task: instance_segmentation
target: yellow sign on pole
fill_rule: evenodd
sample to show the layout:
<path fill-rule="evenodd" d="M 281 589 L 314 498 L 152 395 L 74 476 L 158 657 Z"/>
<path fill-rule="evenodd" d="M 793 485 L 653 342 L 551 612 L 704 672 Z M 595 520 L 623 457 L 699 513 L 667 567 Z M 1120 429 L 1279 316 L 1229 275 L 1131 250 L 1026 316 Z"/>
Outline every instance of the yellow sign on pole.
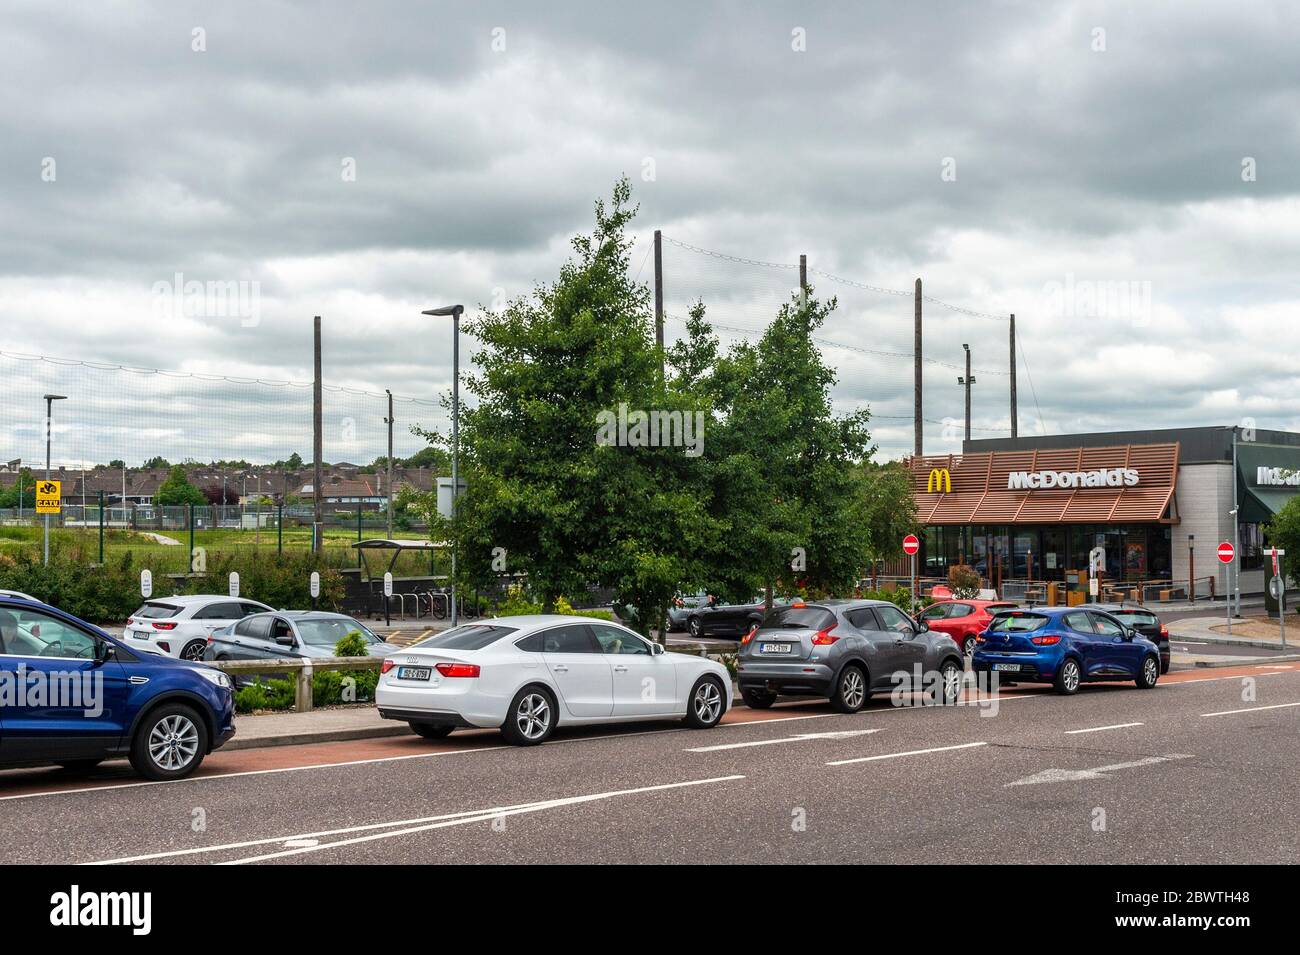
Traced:
<path fill-rule="evenodd" d="M 61 509 L 61 481 L 53 480 L 38 480 L 36 487 L 36 513 L 41 514 L 59 514 Z"/>

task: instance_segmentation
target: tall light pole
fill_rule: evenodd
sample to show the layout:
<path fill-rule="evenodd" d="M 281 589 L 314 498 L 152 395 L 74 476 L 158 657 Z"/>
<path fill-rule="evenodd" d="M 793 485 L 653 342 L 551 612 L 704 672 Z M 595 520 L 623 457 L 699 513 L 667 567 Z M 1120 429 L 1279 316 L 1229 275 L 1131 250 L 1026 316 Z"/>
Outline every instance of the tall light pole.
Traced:
<path fill-rule="evenodd" d="M 965 363 L 966 373 L 964 377 L 958 376 L 958 384 L 965 387 L 965 441 L 969 442 L 971 438 L 971 386 L 977 381 L 971 372 L 971 356 L 969 344 L 962 343 L 965 354 Z"/>
<path fill-rule="evenodd" d="M 453 528 L 450 592 L 450 622 L 452 627 L 456 627 L 458 620 L 458 608 L 456 596 L 456 579 L 458 536 L 458 530 L 455 526 L 459 486 L 458 481 L 458 434 L 459 412 L 458 392 L 459 378 L 459 321 L 465 307 L 459 304 L 424 311 L 422 314 L 437 317 L 445 317 L 449 316 L 453 318 L 453 395 L 452 422 L 453 426 L 452 445 L 452 492 L 451 505 Z"/>
<path fill-rule="evenodd" d="M 47 404 L 47 412 L 45 418 L 46 442 L 46 462 L 45 475 L 47 482 L 51 477 L 51 445 L 52 423 L 52 403 L 56 400 L 66 400 L 67 396 L 46 393 L 43 397 Z M 44 517 L 44 536 L 43 563 L 48 566 L 49 558 L 49 538 L 50 518 L 48 512 Z"/>
<path fill-rule="evenodd" d="M 394 420 L 393 407 L 393 398 L 391 390 L 386 389 L 388 405 L 388 414 L 386 418 L 388 446 L 386 465 L 387 486 L 386 503 L 386 519 L 387 537 L 391 540 L 393 536 L 393 431 Z"/>

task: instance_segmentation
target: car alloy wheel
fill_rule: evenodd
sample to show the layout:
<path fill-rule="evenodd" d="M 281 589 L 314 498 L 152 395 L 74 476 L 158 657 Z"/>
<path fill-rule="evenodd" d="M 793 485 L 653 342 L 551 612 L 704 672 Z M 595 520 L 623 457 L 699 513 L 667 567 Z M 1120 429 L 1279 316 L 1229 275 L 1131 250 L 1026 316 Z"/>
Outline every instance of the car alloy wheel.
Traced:
<path fill-rule="evenodd" d="M 966 656 L 972 656 L 976 648 L 977 644 L 976 637 L 973 635 L 968 635 L 963 642 L 963 650 Z"/>
<path fill-rule="evenodd" d="M 1159 665 L 1154 657 L 1147 657 L 1143 663 L 1142 676 L 1144 686 L 1149 688 L 1155 686 L 1158 680 L 1159 672 Z"/>
<path fill-rule="evenodd" d="M 689 632 L 692 638 L 698 639 L 701 635 L 701 624 L 698 617 L 691 617 L 688 623 Z"/>
<path fill-rule="evenodd" d="M 1063 687 L 1066 693 L 1073 693 L 1078 689 L 1080 682 L 1080 673 L 1078 665 L 1074 660 L 1067 660 L 1063 665 L 1061 677 Z"/>
<path fill-rule="evenodd" d="M 714 723 L 720 716 L 723 703 L 720 688 L 711 680 L 704 680 L 698 686 L 693 696 L 694 715 L 699 723 L 707 725 Z"/>
<path fill-rule="evenodd" d="M 954 662 L 949 662 L 941 669 L 941 689 L 943 705 L 955 705 L 960 697 L 963 677 L 963 671 Z"/>
<path fill-rule="evenodd" d="M 552 714 L 549 700 L 538 691 L 526 695 L 521 699 L 516 709 L 515 720 L 520 734 L 527 740 L 538 740 L 545 736 L 549 728 Z"/>
<path fill-rule="evenodd" d="M 851 666 L 845 670 L 841 683 L 841 697 L 845 707 L 852 711 L 856 711 L 863 705 L 865 698 L 865 685 L 862 671 L 856 667 Z"/>
<path fill-rule="evenodd" d="M 197 726 L 186 716 L 176 712 L 160 719 L 151 729 L 148 740 L 148 751 L 150 758 L 157 767 L 170 773 L 184 769 L 194 759 L 199 747 L 199 735 Z"/>
<path fill-rule="evenodd" d="M 182 659 L 190 661 L 202 661 L 206 650 L 206 642 L 196 640 L 185 645 L 180 655 Z"/>

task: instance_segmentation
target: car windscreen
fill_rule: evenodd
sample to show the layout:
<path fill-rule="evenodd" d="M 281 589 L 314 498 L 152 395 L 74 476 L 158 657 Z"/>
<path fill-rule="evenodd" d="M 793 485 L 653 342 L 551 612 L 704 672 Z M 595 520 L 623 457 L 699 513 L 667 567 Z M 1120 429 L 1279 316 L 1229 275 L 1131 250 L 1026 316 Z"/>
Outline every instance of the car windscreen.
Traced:
<path fill-rule="evenodd" d="M 988 628 L 990 631 L 1015 633 L 1035 631 L 1046 627 L 1050 619 L 1045 615 L 1020 612 L 998 613 L 990 623 Z"/>
<path fill-rule="evenodd" d="M 470 624 L 458 627 L 430 637 L 412 646 L 425 648 L 466 650 L 478 650 L 488 646 L 507 635 L 516 632 L 517 628 L 485 624 Z"/>
<path fill-rule="evenodd" d="M 180 611 L 179 606 L 153 602 L 147 602 L 138 609 L 132 616 L 144 619 L 160 619 L 172 617 Z"/>
<path fill-rule="evenodd" d="M 318 619 L 297 620 L 296 624 L 299 636 L 307 645 L 326 647 L 333 647 L 344 637 L 353 632 L 358 632 L 368 645 L 381 642 L 378 637 L 356 621 L 349 618 L 322 618 Z"/>
<path fill-rule="evenodd" d="M 835 625 L 835 616 L 823 607 L 805 606 L 786 606 L 784 607 L 774 607 L 764 618 L 759 626 L 759 630 L 788 629 L 799 629 L 820 630 Z"/>
<path fill-rule="evenodd" d="M 1120 609 L 1111 612 L 1111 615 L 1117 618 L 1127 625 L 1132 626 L 1158 626 L 1158 618 L 1149 612 Z"/>

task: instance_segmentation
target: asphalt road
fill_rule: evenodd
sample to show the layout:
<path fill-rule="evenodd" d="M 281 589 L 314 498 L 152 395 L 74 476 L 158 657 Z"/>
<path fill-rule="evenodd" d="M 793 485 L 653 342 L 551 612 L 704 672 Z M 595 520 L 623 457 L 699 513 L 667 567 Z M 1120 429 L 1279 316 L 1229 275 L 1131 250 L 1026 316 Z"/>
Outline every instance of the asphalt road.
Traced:
<path fill-rule="evenodd" d="M 1292 796 L 1300 764 L 1300 663 L 1172 673 L 1150 692 L 1125 684 L 1087 686 L 1070 699 L 1033 687 L 1004 688 L 995 706 L 897 706 L 878 696 L 862 714 L 838 715 L 822 703 L 783 704 L 765 713 L 738 708 L 714 731 L 692 731 L 670 723 L 563 732 L 541 748 L 509 748 L 495 732 L 463 732 L 439 742 L 412 737 L 216 753 L 191 781 L 143 784 L 122 764 L 107 764 L 91 777 L 71 778 L 53 769 L 0 772 L 0 851 L 7 862 L 293 863 L 808 862 L 1284 863 L 1297 861 L 1300 806 Z"/>

